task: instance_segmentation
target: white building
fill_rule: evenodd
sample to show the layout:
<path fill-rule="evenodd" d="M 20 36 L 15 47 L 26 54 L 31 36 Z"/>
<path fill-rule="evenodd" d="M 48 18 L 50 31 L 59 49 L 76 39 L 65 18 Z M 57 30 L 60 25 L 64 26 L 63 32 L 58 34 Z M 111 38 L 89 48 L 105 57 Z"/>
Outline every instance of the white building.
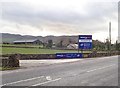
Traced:
<path fill-rule="evenodd" d="M 67 47 L 67 49 L 78 49 L 78 44 L 69 44 Z"/>

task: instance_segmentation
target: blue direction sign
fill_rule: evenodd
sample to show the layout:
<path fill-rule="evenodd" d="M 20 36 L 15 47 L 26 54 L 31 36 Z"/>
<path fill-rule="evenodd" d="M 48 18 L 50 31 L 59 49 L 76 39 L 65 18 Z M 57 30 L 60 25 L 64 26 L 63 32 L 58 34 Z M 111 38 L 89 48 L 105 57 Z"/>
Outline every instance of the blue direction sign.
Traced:
<path fill-rule="evenodd" d="M 82 58 L 83 57 L 81 53 L 56 53 L 56 58 L 60 59 L 61 58 Z"/>
<path fill-rule="evenodd" d="M 79 41 L 78 45 L 79 47 L 77 48 L 82 49 L 92 49 L 92 35 L 79 35 L 79 40 L 77 41 Z"/>

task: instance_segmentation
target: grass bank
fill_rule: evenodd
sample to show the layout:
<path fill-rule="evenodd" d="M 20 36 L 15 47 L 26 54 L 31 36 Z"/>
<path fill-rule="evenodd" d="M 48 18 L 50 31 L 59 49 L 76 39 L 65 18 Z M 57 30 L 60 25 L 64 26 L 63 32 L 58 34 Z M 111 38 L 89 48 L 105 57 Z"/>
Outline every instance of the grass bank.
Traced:
<path fill-rule="evenodd" d="M 12 68 L 8 67 L 0 67 L 0 71 L 11 70 L 19 69 L 19 67 L 10 67 Z"/>

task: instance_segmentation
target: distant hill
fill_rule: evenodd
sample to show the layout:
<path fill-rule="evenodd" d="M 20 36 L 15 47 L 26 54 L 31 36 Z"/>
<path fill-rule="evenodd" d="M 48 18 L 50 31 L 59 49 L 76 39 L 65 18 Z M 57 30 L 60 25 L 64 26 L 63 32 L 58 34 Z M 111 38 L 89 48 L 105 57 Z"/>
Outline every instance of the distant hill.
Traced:
<path fill-rule="evenodd" d="M 78 36 L 44 36 L 46 37 L 38 36 L 24 35 L 14 34 L 4 33 L 0 33 L 0 35 L 3 35 L 1 36 L 0 37 L 0 39 L 2 39 L 2 42 L 6 42 L 11 43 L 14 41 L 19 40 L 35 39 L 39 39 L 41 41 L 46 43 L 48 40 L 52 40 L 54 44 L 55 43 L 56 44 L 60 42 L 61 41 L 63 41 L 63 43 L 65 46 L 69 44 L 70 43 L 77 43 L 78 41 Z M 104 43 L 97 40 L 93 40 L 93 42 L 95 45 L 98 44 L 102 44 Z M 1 41 L 0 42 L 1 44 Z"/>
<path fill-rule="evenodd" d="M 0 33 L 0 35 L 2 35 L 2 36 L 0 36 L 0 39 L 2 39 L 2 42 L 8 42 L 8 43 L 11 43 L 16 40 L 38 39 L 41 40 L 42 42 L 47 42 L 48 40 L 50 40 L 50 39 L 53 40 L 54 43 L 58 43 L 59 41 L 63 40 L 63 41 L 66 41 L 69 40 L 73 42 L 77 42 L 78 37 L 77 36 L 45 36 L 45 37 L 42 37 L 43 36 L 19 35 L 19 34 Z M 2 37 L 2 38 L 1 38 Z"/>
<path fill-rule="evenodd" d="M 0 35 L 2 35 L 2 41 L 2 42 L 6 42 L 11 43 L 16 40 L 29 39 L 36 39 L 36 37 L 34 36 L 29 36 L 27 35 L 23 36 L 18 34 L 14 34 L 4 33 L 0 33 Z M 0 37 L 1 37 L 1 36 L 0 36 Z"/>

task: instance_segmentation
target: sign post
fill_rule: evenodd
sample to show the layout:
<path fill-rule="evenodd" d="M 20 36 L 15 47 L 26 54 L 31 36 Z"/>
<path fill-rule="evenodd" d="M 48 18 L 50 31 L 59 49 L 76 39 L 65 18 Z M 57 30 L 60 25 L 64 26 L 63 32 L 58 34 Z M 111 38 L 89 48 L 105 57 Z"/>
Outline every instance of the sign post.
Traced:
<path fill-rule="evenodd" d="M 79 35 L 78 37 L 78 54 L 79 52 Z"/>
<path fill-rule="evenodd" d="M 56 53 L 56 58 L 60 59 L 63 58 L 63 59 L 66 58 L 83 58 L 84 57 L 83 54 L 83 50 L 88 49 L 92 49 L 92 35 L 79 35 L 78 38 L 78 53 Z M 79 48 L 81 51 L 81 53 L 79 53 Z"/>
<path fill-rule="evenodd" d="M 92 35 L 79 35 L 78 42 L 78 52 L 80 48 L 81 49 L 81 53 L 83 53 L 83 50 L 90 49 L 92 49 Z"/>

